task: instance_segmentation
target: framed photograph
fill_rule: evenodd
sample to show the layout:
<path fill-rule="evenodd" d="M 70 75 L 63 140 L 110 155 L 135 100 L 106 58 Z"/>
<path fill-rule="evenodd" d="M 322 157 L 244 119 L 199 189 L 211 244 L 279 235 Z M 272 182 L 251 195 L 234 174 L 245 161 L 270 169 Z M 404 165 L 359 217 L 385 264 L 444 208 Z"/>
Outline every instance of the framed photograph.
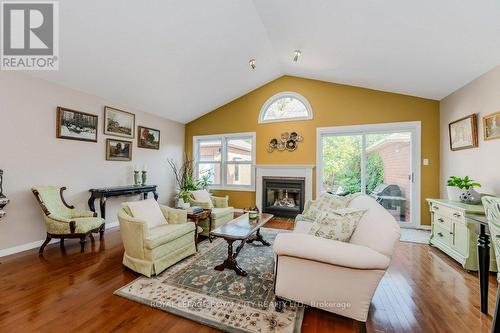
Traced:
<path fill-rule="evenodd" d="M 155 129 L 145 127 L 141 126 L 138 126 L 138 147 L 143 148 L 160 150 L 160 131 Z"/>
<path fill-rule="evenodd" d="M 107 106 L 105 106 L 104 111 L 104 116 L 105 120 L 104 127 L 104 134 L 124 137 L 134 139 L 135 120 L 135 116 L 134 114 Z"/>
<path fill-rule="evenodd" d="M 111 161 L 132 161 L 132 141 L 127 141 L 107 138 L 106 141 L 106 160 Z"/>
<path fill-rule="evenodd" d="M 498 113 L 491 114 L 484 117 L 483 118 L 483 124 L 484 140 L 500 139 L 500 112 L 496 112 Z"/>
<path fill-rule="evenodd" d="M 473 114 L 457 120 L 449 124 L 449 128 L 450 148 L 453 151 L 478 147 L 477 120 L 477 116 Z"/>
<path fill-rule="evenodd" d="M 56 137 L 58 138 L 83 141 L 97 142 L 98 122 L 98 116 L 96 115 L 73 110 L 61 107 L 57 107 L 56 132 Z"/>

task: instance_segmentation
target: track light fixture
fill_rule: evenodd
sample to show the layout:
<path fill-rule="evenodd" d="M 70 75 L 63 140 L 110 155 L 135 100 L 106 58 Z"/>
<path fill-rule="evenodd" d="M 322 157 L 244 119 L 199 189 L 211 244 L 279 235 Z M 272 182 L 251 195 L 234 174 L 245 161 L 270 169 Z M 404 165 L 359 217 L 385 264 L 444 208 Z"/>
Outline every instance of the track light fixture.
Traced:
<path fill-rule="evenodd" d="M 254 70 L 256 67 L 256 61 L 255 59 L 251 59 L 249 62 L 249 64 L 252 70 Z"/>

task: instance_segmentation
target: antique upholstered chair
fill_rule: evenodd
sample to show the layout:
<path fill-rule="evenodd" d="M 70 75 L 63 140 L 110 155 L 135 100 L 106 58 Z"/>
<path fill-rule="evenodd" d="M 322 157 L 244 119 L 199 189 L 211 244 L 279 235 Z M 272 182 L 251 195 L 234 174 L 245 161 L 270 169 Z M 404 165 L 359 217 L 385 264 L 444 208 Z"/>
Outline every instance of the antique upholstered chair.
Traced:
<path fill-rule="evenodd" d="M 205 209 L 211 209 L 211 213 L 210 217 L 204 220 L 200 220 L 198 224 L 204 230 L 199 234 L 209 237 L 210 231 L 234 219 L 234 208 L 229 206 L 229 196 L 221 197 L 212 196 L 205 190 L 200 190 L 198 191 L 192 191 L 191 196 L 189 201 L 192 206 L 199 206 Z"/>
<path fill-rule="evenodd" d="M 195 223 L 187 221 L 187 210 L 176 209 L 161 205 L 159 207 L 164 218 L 163 223 L 153 225 L 144 219 L 134 217 L 128 203 L 124 203 L 118 213 L 118 217 L 120 225 L 120 231 L 125 250 L 122 264 L 134 271 L 149 277 L 153 275 L 157 275 L 167 268 L 190 255 L 195 254 L 197 250 L 195 240 Z"/>
<path fill-rule="evenodd" d="M 344 242 L 315 236 L 308 233 L 314 223 L 302 220 L 297 221 L 293 232 L 280 234 L 276 238 L 273 246 L 273 250 L 276 256 L 275 294 L 277 299 L 277 309 L 281 311 L 283 300 L 296 301 L 334 313 L 357 320 L 363 326 L 366 321 L 371 301 L 377 287 L 389 265 L 395 247 L 400 237 L 400 228 L 396 221 L 384 208 L 368 195 L 360 195 L 353 198 L 347 207 L 357 209 L 367 209 L 348 242 Z"/>
<path fill-rule="evenodd" d="M 89 236 L 93 239 L 92 233 L 99 233 L 102 240 L 105 228 L 105 221 L 94 212 L 85 210 L 76 209 L 74 206 L 70 205 L 64 200 L 63 192 L 67 187 L 48 186 L 32 187 L 32 191 L 41 207 L 42 208 L 47 229 L 47 236 L 45 241 L 40 248 L 39 253 L 42 254 L 45 247 L 51 240 L 52 238 L 56 238 L 60 239 L 60 245 L 62 250 L 64 247 L 64 239 L 69 238 L 80 238 L 81 252 L 84 252 L 86 237 Z"/>
<path fill-rule="evenodd" d="M 498 268 L 500 266 L 500 198 L 490 196 L 486 196 L 482 198 L 482 202 L 485 209 L 486 216 L 488 221 L 488 227 L 490 232 L 491 238 L 491 245 L 494 249 L 495 254 Z M 491 332 L 496 332 L 500 330 L 500 323 L 498 322 L 500 314 L 500 294 L 498 289 L 497 291 L 497 296 L 495 313 L 493 319 Z M 497 275 L 497 280 L 500 284 L 500 271 Z"/>

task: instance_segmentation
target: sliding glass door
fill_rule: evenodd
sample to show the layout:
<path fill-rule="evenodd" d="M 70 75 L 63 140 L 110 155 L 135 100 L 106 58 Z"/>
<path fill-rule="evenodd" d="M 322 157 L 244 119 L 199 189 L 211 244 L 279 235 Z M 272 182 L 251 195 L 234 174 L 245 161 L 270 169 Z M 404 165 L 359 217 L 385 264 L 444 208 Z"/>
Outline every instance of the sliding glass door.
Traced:
<path fill-rule="evenodd" d="M 318 129 L 318 180 L 317 188 L 318 194 L 325 191 L 340 195 L 359 192 L 369 194 L 381 204 L 403 227 L 414 227 L 419 224 L 419 182 L 417 178 L 420 173 L 420 123 L 392 123 L 386 124 L 324 128 Z"/>

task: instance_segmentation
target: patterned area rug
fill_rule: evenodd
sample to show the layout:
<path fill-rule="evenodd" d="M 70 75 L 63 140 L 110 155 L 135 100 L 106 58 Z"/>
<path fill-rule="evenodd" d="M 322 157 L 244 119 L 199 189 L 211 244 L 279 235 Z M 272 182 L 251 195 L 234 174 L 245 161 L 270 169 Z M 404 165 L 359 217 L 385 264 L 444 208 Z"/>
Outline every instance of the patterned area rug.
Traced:
<path fill-rule="evenodd" d="M 303 307 L 287 305 L 282 313 L 275 311 L 274 306 L 273 280 L 274 276 L 274 261 L 272 248 L 257 243 L 245 245 L 237 258 L 238 264 L 249 273 L 246 277 L 237 276 L 232 270 L 217 271 L 213 269 L 227 257 L 227 243 L 222 239 L 215 239 L 212 244 L 205 240 L 198 245 L 198 253 L 185 259 L 153 278 L 141 277 L 114 292 L 115 294 L 216 328 L 228 332 L 274 332 L 293 333 L 300 332 L 304 311 Z M 273 243 L 277 234 L 286 231 L 262 228 L 261 233 L 266 240 Z"/>

